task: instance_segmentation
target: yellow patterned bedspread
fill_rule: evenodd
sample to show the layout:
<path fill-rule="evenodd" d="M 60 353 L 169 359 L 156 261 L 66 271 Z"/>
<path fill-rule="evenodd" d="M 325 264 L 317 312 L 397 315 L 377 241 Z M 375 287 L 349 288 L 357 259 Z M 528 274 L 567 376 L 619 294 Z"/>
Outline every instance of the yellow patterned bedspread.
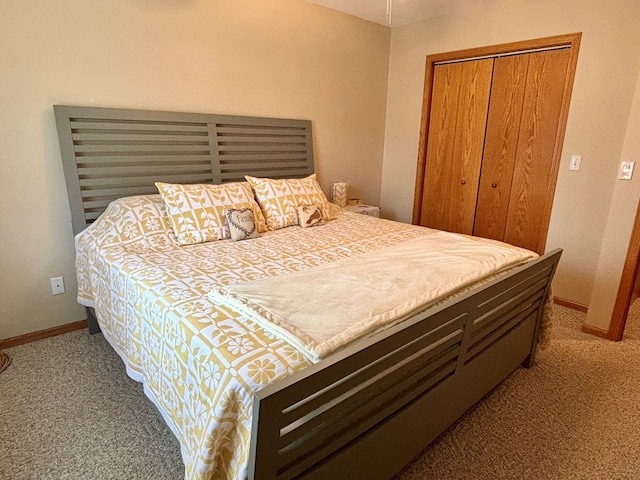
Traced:
<path fill-rule="evenodd" d="M 233 311 L 217 305 L 207 298 L 207 293 L 216 287 L 305 269 L 428 234 L 433 230 L 347 213 L 323 226 L 306 229 L 292 227 L 264 234 L 260 238 L 239 242 L 226 240 L 182 247 L 178 246 L 166 218 L 162 201 L 158 195 L 130 197 L 113 202 L 99 219 L 76 237 L 76 265 L 78 280 L 78 302 L 95 308 L 104 336 L 124 361 L 130 377 L 144 384 L 145 393 L 154 402 L 181 444 L 186 479 L 244 479 L 247 467 L 253 392 L 308 365 L 308 361 L 299 351 Z"/>
<path fill-rule="evenodd" d="M 348 213 L 340 214 L 336 220 L 314 228 L 291 227 L 264 234 L 259 238 L 238 242 L 226 240 L 179 247 L 171 230 L 159 194 L 124 198 L 113 202 L 96 222 L 76 237 L 76 265 L 78 280 L 78 302 L 94 308 L 105 337 L 124 361 L 129 377 L 143 383 L 145 393 L 153 401 L 180 442 L 186 479 L 243 479 L 247 476 L 253 392 L 308 365 L 305 356 L 289 344 L 266 332 L 260 326 L 230 309 L 215 304 L 206 296 L 212 289 L 236 283 L 303 270 L 433 233 L 430 229 Z"/>

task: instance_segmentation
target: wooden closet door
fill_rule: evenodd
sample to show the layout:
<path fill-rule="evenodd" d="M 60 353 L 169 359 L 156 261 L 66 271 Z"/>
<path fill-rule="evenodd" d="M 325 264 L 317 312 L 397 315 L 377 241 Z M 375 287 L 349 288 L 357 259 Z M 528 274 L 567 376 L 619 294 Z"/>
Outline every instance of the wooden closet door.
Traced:
<path fill-rule="evenodd" d="M 559 124 L 570 56 L 570 49 L 561 49 L 528 54 L 529 62 L 513 178 L 504 241 L 508 243 L 542 253 L 546 236 L 548 218 L 550 212 L 545 210 L 551 206 L 547 199 L 547 195 L 553 195 L 555 187 L 555 178 L 551 178 L 555 148 L 561 148 L 561 143 L 558 139 Z"/>
<path fill-rule="evenodd" d="M 489 99 L 493 64 L 493 58 L 435 66 L 427 152 L 420 225 L 444 230 L 472 234 L 473 229 Z"/>
<path fill-rule="evenodd" d="M 427 56 L 421 128 L 412 223 L 497 239 L 543 253 L 554 195 L 581 35 L 577 33 L 438 54 Z M 475 68 L 474 84 L 464 93 L 463 68 Z M 484 120 L 481 106 L 486 99 L 485 92 L 491 97 Z M 494 68 L 486 68 L 487 76 L 478 74 L 490 60 Z M 466 96 L 472 99 L 471 105 L 465 105 L 462 100 Z M 472 173 L 480 171 L 479 181 L 475 181 Z M 483 129 L 486 135 L 484 152 L 479 143 L 484 141 Z M 486 81 L 490 82 L 488 93 Z"/>
<path fill-rule="evenodd" d="M 499 240 L 504 240 L 508 212 L 521 118 L 529 60 L 528 54 L 495 58 L 491 92 L 480 181 L 473 235 Z"/>

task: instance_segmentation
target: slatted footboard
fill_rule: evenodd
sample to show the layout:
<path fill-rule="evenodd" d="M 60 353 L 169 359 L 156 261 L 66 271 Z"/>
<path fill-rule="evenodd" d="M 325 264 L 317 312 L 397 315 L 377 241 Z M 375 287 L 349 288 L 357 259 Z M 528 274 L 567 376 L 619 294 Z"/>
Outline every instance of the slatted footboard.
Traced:
<path fill-rule="evenodd" d="M 561 250 L 556 250 L 492 282 L 438 307 L 428 310 L 396 327 L 357 344 L 325 360 L 255 394 L 250 467 L 250 479 L 261 480 L 304 478 L 315 479 L 382 479 L 390 477 L 407 463 L 459 417 L 520 365 L 530 366 L 533 362 L 542 317 L 551 281 L 561 254 Z"/>

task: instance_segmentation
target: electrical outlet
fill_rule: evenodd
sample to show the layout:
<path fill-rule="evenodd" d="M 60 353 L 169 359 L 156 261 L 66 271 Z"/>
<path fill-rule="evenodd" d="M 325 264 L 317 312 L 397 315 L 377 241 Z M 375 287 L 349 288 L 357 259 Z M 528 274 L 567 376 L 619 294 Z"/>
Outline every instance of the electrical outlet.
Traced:
<path fill-rule="evenodd" d="M 64 280 L 63 277 L 55 277 L 50 279 L 52 292 L 53 295 L 64 294 L 65 292 Z"/>
<path fill-rule="evenodd" d="M 576 171 L 580 169 L 581 161 L 581 156 L 579 155 L 572 155 L 570 161 L 569 171 L 570 170 L 572 170 Z"/>

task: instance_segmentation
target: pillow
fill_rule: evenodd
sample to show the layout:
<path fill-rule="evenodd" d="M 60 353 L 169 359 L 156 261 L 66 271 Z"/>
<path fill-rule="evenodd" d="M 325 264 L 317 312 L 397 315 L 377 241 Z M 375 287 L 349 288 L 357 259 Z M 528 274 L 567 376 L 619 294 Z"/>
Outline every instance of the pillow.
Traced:
<path fill-rule="evenodd" d="M 246 208 L 234 209 L 228 209 L 225 214 L 230 233 L 231 239 L 235 241 L 243 240 L 258 237 L 259 235 L 255 222 L 253 209 L 247 207 Z"/>
<path fill-rule="evenodd" d="M 329 205 L 329 211 L 331 218 L 336 219 L 339 214 L 344 212 L 346 210 L 343 208 L 336 204 L 330 202 Z"/>
<path fill-rule="evenodd" d="M 322 211 L 323 220 L 331 220 L 335 218 L 335 212 L 331 207 L 324 193 L 316 180 L 317 175 L 313 174 L 303 179 L 279 179 L 259 178 L 248 176 L 244 176 L 252 186 L 256 198 L 262 210 L 269 230 L 275 230 L 289 226 L 298 224 L 297 207 L 301 205 L 319 205 Z"/>
<path fill-rule="evenodd" d="M 230 234 L 224 211 L 233 208 L 249 208 L 253 211 L 258 231 L 262 232 L 267 230 L 264 218 L 260 209 L 253 197 L 251 186 L 245 182 L 237 182 L 217 185 L 209 184 L 172 184 L 160 182 L 155 183 L 164 202 L 169 222 L 180 245 L 187 245 L 230 238 Z"/>
<path fill-rule="evenodd" d="M 302 228 L 312 227 L 318 225 L 322 224 L 323 216 L 322 211 L 319 205 L 302 206 L 302 205 L 297 208 L 298 216 L 298 222 Z"/>

